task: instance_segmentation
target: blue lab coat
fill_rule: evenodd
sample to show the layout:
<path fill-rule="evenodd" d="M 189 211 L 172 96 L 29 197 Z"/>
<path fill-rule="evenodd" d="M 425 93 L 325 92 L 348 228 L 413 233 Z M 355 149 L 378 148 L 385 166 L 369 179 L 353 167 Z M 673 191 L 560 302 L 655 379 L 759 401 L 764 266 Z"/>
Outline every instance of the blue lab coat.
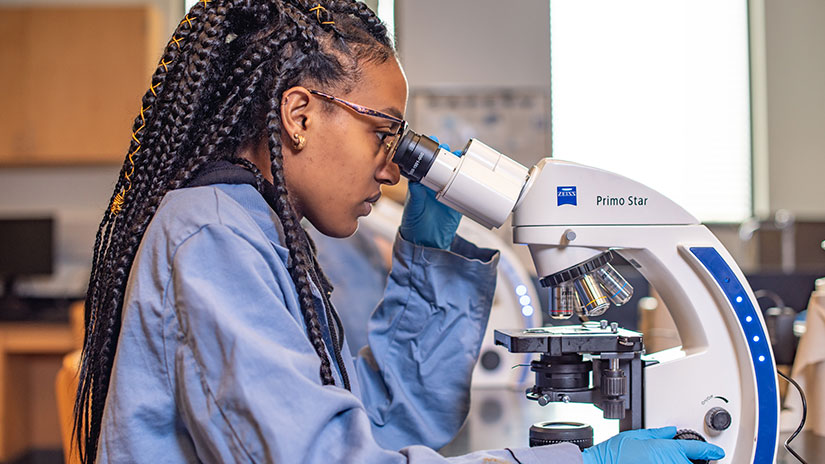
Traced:
<path fill-rule="evenodd" d="M 307 336 L 295 287 L 287 269 L 288 251 L 283 245 L 281 224 L 261 195 L 250 185 L 217 184 L 168 192 L 142 239 L 126 288 L 120 335 L 100 433 L 98 463 L 146 462 L 151 464 L 178 462 L 372 463 L 513 462 L 508 451 L 479 452 L 447 460 L 433 451 L 450 441 L 462 424 L 468 411 L 470 378 L 489 314 L 495 284 L 497 251 L 480 249 L 457 237 L 450 251 L 427 248 L 396 238 L 393 266 L 383 301 L 369 322 L 369 346 L 354 360 L 345 344 L 342 353 L 353 391 L 345 390 L 332 355 L 335 386 L 322 386 L 319 375 L 320 361 Z M 573 444 L 545 448 L 513 450 L 521 462 L 581 463 L 580 453 Z M 315 304 L 327 333 L 322 300 L 315 287 Z M 331 351 L 331 340 L 326 336 L 327 350 Z"/>

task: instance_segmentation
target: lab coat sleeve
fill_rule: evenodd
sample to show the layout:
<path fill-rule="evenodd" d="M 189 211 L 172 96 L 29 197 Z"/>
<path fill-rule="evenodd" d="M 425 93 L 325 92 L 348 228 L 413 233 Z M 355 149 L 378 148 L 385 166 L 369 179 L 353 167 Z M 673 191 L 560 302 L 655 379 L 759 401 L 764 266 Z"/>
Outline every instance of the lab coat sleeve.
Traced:
<path fill-rule="evenodd" d="M 186 239 L 174 252 L 168 293 L 178 324 L 164 339 L 172 348 L 173 375 L 169 375 L 183 424 L 192 440 L 199 458 L 203 462 L 414 463 L 512 463 L 506 451 L 481 452 L 448 460 L 429 449 L 417 446 L 395 451 L 384 449 L 373 438 L 370 421 L 359 398 L 340 387 L 320 385 L 319 360 L 302 327 L 290 314 L 285 304 L 285 294 L 293 290 L 279 278 L 277 256 L 265 241 L 250 240 L 224 225 L 207 225 Z M 568 449 L 549 447 L 540 456 L 564 456 Z M 525 463 L 540 462 L 578 463 L 572 460 L 521 460 Z M 535 453 L 531 450 L 513 450 L 517 453 Z"/>
<path fill-rule="evenodd" d="M 458 236 L 449 251 L 414 245 L 397 235 L 395 242 L 392 267 L 383 299 L 368 322 L 368 346 L 362 349 L 356 362 L 362 397 L 369 413 L 376 439 L 385 448 L 396 449 L 419 444 L 438 449 L 446 444 L 457 434 L 469 410 L 470 380 L 487 324 L 496 282 L 497 251 L 478 248 Z"/>

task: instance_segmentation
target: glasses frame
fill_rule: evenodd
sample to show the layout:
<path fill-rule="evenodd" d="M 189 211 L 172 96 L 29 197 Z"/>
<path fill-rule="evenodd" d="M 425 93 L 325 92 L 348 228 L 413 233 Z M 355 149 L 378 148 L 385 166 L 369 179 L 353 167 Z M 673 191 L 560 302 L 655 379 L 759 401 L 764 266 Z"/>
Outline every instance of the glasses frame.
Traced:
<path fill-rule="evenodd" d="M 360 114 L 386 119 L 399 124 L 398 129 L 389 136 L 389 141 L 384 144 L 387 150 L 387 161 L 391 161 L 402 135 L 408 127 L 407 121 L 364 106 L 341 99 L 317 90 L 307 89 L 311 94 L 342 104 Z"/>

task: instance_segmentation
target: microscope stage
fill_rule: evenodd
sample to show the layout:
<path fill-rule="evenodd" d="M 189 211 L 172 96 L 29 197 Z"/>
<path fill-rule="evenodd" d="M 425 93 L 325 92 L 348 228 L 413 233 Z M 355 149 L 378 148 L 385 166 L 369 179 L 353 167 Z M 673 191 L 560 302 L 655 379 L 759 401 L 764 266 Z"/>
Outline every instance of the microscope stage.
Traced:
<path fill-rule="evenodd" d="M 506 330 L 495 330 L 495 344 L 503 346 L 513 353 L 546 353 L 552 356 L 577 353 L 627 352 L 643 351 L 643 341 L 641 333 L 616 327 L 603 327 L 596 323 L 586 323 L 581 325 L 557 326 L 526 329 Z"/>

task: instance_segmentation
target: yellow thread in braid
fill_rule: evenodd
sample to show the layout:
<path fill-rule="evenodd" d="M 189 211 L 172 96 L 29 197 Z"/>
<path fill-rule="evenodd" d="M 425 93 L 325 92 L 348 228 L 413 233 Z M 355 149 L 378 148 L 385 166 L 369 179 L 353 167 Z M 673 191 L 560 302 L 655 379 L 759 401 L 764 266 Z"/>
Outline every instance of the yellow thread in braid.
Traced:
<path fill-rule="evenodd" d="M 127 184 L 115 197 L 109 210 L 116 215 L 122 211 L 126 194 L 130 191 L 132 186 L 131 181 L 131 177 L 134 175 L 135 167 L 133 156 L 140 150 L 141 144 L 136 136 L 138 132 L 144 128 L 146 124 L 145 115 L 145 111 L 151 108 L 151 106 L 141 108 L 140 112 L 141 122 L 141 126 L 132 133 L 132 137 L 138 144 L 135 150 L 128 154 L 128 158 L 130 165 L 130 170 L 124 174 Z"/>
<path fill-rule="evenodd" d="M 319 4 L 318 5 L 310 9 L 309 12 L 311 12 L 315 11 L 316 13 L 316 17 L 319 23 L 323 25 L 334 25 L 334 21 L 322 21 L 320 17 L 321 11 L 328 11 L 328 10 Z"/>
<path fill-rule="evenodd" d="M 112 214 L 117 215 L 122 210 L 122 206 L 123 202 L 124 201 L 122 192 L 117 194 L 111 206 L 110 210 Z"/>
<path fill-rule="evenodd" d="M 131 178 L 135 171 L 135 167 L 133 157 L 141 149 L 141 143 L 136 135 L 144 128 L 146 124 L 144 112 L 151 107 L 142 108 L 141 107 L 140 113 L 142 125 L 132 133 L 132 137 L 138 145 L 136 149 L 127 156 L 130 164 L 130 171 L 124 174 L 127 184 L 115 197 L 110 208 L 111 212 L 116 215 L 123 209 L 123 204 L 125 200 L 125 195 L 132 189 Z M 180 24 L 181 26 L 186 22 L 191 29 L 193 26 L 192 19 L 187 14 Z M 181 49 L 180 42 L 183 40 L 173 35 L 172 41 L 179 50 Z M 168 72 L 168 64 L 171 64 L 171 60 L 167 62 L 163 57 L 159 66 L 163 66 L 165 71 Z M 156 88 L 160 86 L 160 83 L 150 85 L 150 92 L 156 97 Z M 202 1 L 205 8 L 211 0 L 198 0 Z"/>

